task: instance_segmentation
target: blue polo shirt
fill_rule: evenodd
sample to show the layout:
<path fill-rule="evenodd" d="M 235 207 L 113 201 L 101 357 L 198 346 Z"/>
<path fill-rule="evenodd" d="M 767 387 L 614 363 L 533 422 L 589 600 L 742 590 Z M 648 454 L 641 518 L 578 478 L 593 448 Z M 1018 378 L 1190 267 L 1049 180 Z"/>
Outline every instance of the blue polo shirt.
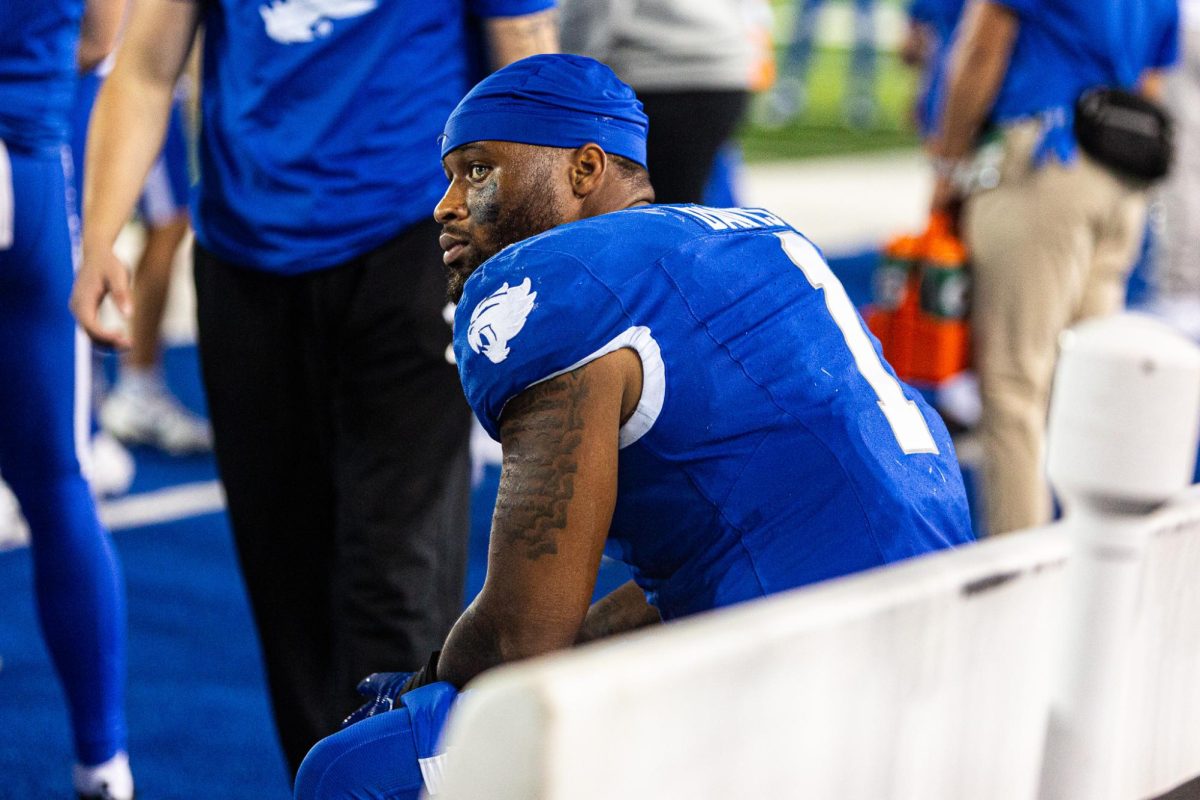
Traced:
<path fill-rule="evenodd" d="M 1133 89 L 1144 70 L 1169 66 L 1177 60 L 1179 28 L 1177 0 L 992 0 L 1011 9 L 1019 18 L 1019 31 L 1007 72 L 992 110 L 992 121 L 1001 123 L 1061 108 L 1068 116 L 1081 92 L 1096 85 Z"/>
<path fill-rule="evenodd" d="M 67 141 L 69 113 L 72 105 L 76 70 L 76 52 L 84 0 L 0 0 L 0 139 L 10 146 L 38 155 L 58 157 L 59 149 Z"/>
<path fill-rule="evenodd" d="M 292 274 L 334 266 L 377 247 L 413 223 L 429 217 L 446 186 L 436 140 L 448 115 L 476 78 L 477 41 L 471 34 L 471 18 L 524 15 L 554 7 L 552 0 L 209 0 L 203 3 L 206 29 L 202 102 L 204 122 L 200 148 L 201 176 L 192 215 L 200 243 L 223 259 L 269 272 Z"/>

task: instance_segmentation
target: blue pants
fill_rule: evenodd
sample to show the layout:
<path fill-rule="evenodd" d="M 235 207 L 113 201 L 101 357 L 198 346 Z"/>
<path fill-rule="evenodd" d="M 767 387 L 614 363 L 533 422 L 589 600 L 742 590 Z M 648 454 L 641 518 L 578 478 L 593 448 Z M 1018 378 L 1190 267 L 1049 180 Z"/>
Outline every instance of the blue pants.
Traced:
<path fill-rule="evenodd" d="M 29 524 L 38 615 L 44 638 L 68 700 L 78 762 L 89 765 L 103 762 L 125 747 L 123 692 L 125 653 L 125 612 L 122 580 L 108 536 L 99 524 L 90 490 L 82 474 L 79 454 L 86 440 L 90 355 L 67 306 L 75 269 L 67 194 L 69 159 L 39 158 L 10 151 L 0 142 L 0 172 L 0 472 L 18 499 Z"/>
<path fill-rule="evenodd" d="M 437 751 L 438 739 L 458 692 L 449 683 L 437 682 L 408 693 L 401 698 L 401 707 L 354 724 L 318 742 L 304 759 L 295 781 L 295 800 L 416 800 L 428 781 L 433 784 L 440 780 L 441 758 Z"/>

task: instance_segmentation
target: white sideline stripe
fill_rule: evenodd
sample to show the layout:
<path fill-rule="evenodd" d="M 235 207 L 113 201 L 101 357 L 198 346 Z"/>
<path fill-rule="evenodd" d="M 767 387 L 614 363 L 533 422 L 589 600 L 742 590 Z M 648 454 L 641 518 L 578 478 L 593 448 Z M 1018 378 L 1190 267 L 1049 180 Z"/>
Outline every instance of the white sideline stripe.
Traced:
<path fill-rule="evenodd" d="M 170 487 L 100 502 L 98 508 L 100 519 L 109 530 L 117 530 L 167 522 L 222 510 L 226 506 L 223 489 L 219 481 L 213 480 Z"/>

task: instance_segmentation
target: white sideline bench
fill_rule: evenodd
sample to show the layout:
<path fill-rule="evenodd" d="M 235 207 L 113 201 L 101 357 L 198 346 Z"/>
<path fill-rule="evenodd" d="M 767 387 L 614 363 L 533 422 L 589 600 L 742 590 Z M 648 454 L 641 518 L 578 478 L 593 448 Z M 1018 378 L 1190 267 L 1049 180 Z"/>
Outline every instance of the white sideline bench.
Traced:
<path fill-rule="evenodd" d="M 618 640 L 494 671 L 480 679 L 449 722 L 447 782 L 440 799 L 585 800 L 689 798 L 886 798 L 1016 800 L 1035 797 L 1048 701 L 1048 654 L 1068 544 L 1051 528 L 922 558 L 702 616 Z"/>
<path fill-rule="evenodd" d="M 1182 503 L 1159 512 L 1150 524 L 1154 530 L 1144 566 L 1139 612 L 1131 639 L 1132 658 L 1129 705 L 1124 745 L 1129 757 L 1122 797 L 1141 798 L 1156 796 L 1200 775 L 1200 492 L 1191 491 Z"/>

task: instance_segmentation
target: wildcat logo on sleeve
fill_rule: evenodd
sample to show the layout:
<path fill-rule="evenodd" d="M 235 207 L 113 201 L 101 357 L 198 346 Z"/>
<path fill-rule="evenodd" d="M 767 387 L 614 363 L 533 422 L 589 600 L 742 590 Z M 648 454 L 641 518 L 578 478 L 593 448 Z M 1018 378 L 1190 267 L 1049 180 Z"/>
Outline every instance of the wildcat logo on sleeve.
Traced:
<path fill-rule="evenodd" d="M 510 352 L 508 344 L 523 328 L 529 315 L 533 308 L 537 293 L 531 291 L 531 283 L 528 277 L 520 284 L 511 288 L 506 281 L 500 289 L 492 293 L 478 304 L 472 313 L 467 333 L 468 344 L 474 352 L 483 355 L 496 364 L 502 362 Z"/>

